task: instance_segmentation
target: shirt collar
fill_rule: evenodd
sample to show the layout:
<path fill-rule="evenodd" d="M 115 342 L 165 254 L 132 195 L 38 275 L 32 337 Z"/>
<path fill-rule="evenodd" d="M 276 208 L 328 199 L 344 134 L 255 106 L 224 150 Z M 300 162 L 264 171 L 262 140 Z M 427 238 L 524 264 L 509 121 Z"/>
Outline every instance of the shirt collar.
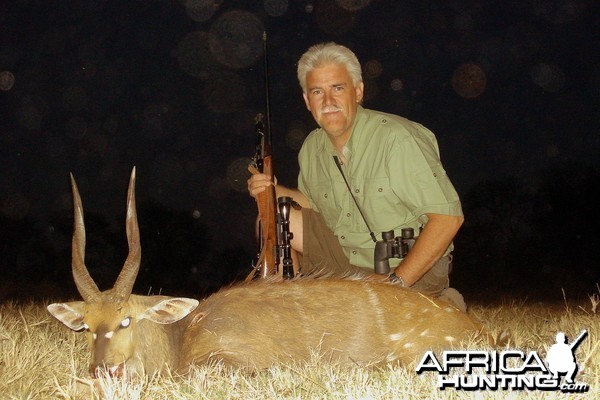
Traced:
<path fill-rule="evenodd" d="M 360 140 L 360 135 L 354 132 L 361 132 L 367 118 L 363 107 L 359 104 L 356 114 L 350 137 L 349 138 L 343 149 L 343 155 L 348 161 L 353 153 L 355 147 Z M 339 155 L 331 142 L 327 136 L 327 134 L 323 129 L 324 141 L 324 149 L 328 154 L 333 155 Z"/>

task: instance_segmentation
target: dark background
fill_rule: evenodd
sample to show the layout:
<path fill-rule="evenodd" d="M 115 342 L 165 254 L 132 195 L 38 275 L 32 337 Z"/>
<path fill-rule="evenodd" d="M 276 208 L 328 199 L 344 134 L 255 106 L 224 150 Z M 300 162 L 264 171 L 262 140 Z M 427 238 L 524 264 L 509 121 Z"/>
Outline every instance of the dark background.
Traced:
<path fill-rule="evenodd" d="M 295 187 L 298 170 L 296 156 L 303 139 L 316 126 L 303 103 L 295 72 L 297 59 L 311 44 L 331 40 L 352 47 L 363 64 L 367 107 L 404 116 L 422 123 L 437 134 L 444 165 L 462 198 L 466 221 L 456 240 L 456 260 L 451 282 L 469 298 L 522 297 L 557 299 L 586 296 L 599 290 L 599 156 L 598 91 L 598 3 L 588 0 L 451 1 L 349 0 L 280 0 L 248 1 L 206 0 L 82 1 L 12 0 L 0 4 L 0 300 L 76 296 L 70 272 L 72 213 L 69 171 L 76 176 L 84 206 L 88 240 L 86 264 L 102 289 L 112 286 L 127 253 L 124 224 L 126 190 L 131 167 L 137 166 L 137 195 L 143 255 L 135 292 L 202 296 L 246 274 L 256 250 L 253 234 L 256 205 L 246 192 L 246 166 L 254 151 L 254 116 L 265 109 L 262 31 L 268 32 L 270 102 L 275 168 L 279 182 Z"/>

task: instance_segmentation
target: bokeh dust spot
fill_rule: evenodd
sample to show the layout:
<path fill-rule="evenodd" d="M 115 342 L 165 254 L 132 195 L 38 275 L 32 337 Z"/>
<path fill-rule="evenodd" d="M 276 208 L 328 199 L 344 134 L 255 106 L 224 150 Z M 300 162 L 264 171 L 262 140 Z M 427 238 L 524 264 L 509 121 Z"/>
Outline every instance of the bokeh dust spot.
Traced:
<path fill-rule="evenodd" d="M 209 33 L 201 31 L 195 31 L 187 34 L 179 43 L 177 47 L 177 58 L 180 68 L 187 74 L 202 80 L 207 80 L 219 67 L 210 50 L 209 39 Z"/>
<path fill-rule="evenodd" d="M 378 60 L 369 60 L 365 65 L 364 69 L 365 73 L 368 78 L 377 78 L 381 75 L 383 71 L 383 67 L 380 61 Z"/>
<path fill-rule="evenodd" d="M 265 11 L 269 16 L 274 17 L 278 17 L 283 16 L 287 12 L 289 5 L 288 0 L 264 0 L 264 7 Z"/>
<path fill-rule="evenodd" d="M 210 49 L 215 59 L 222 64 L 235 69 L 241 69 L 252 65 L 262 56 L 263 50 L 263 42 L 262 37 L 265 29 L 261 21 L 253 14 L 249 12 L 240 10 L 235 10 L 222 14 L 213 24 L 209 32 L 209 41 Z"/>
<path fill-rule="evenodd" d="M 390 88 L 394 91 L 402 91 L 404 87 L 404 85 L 403 81 L 399 78 L 394 78 L 390 83 Z"/>
<path fill-rule="evenodd" d="M 458 95 L 465 98 L 470 99 L 479 97 L 485 91 L 487 82 L 486 74 L 481 67 L 476 64 L 471 63 L 467 63 L 459 66 L 454 72 L 451 82 L 453 88 Z"/>
<path fill-rule="evenodd" d="M 189 18 L 197 22 L 204 22 L 210 20 L 217 11 L 223 2 L 223 0 L 180 0 L 183 4 L 185 6 L 186 12 Z"/>
<path fill-rule="evenodd" d="M 380 93 L 380 89 L 378 84 L 376 80 L 368 77 L 367 76 L 364 80 L 364 87 L 363 100 L 366 101 L 370 101 L 376 98 Z"/>
<path fill-rule="evenodd" d="M 531 5 L 534 14 L 546 20 L 556 24 L 566 24 L 575 21 L 588 7 L 587 0 L 532 0 Z"/>
<path fill-rule="evenodd" d="M 13 73 L 9 71 L 4 71 L 0 72 L 0 90 L 4 91 L 8 91 L 11 90 L 15 83 L 15 78 Z"/>
<path fill-rule="evenodd" d="M 247 168 L 251 161 L 248 157 L 243 157 L 235 160 L 231 162 L 227 168 L 227 173 L 226 178 L 229 185 L 235 191 L 244 193 L 247 192 L 247 181 L 250 175 L 250 174 Z"/>
<path fill-rule="evenodd" d="M 306 137 L 307 133 L 307 129 L 304 123 L 300 120 L 296 120 L 291 122 L 290 126 L 286 134 L 285 139 L 286 145 L 293 150 L 299 150 L 301 147 Z"/>
<path fill-rule="evenodd" d="M 534 83 L 545 91 L 551 93 L 556 93 L 563 89 L 566 80 L 564 72 L 557 66 L 543 63 L 540 63 L 533 66 L 530 72 L 530 75 Z"/>
<path fill-rule="evenodd" d="M 371 0 L 336 0 L 337 4 L 342 8 L 349 11 L 356 11 L 360 10 L 364 8 L 370 4 Z"/>

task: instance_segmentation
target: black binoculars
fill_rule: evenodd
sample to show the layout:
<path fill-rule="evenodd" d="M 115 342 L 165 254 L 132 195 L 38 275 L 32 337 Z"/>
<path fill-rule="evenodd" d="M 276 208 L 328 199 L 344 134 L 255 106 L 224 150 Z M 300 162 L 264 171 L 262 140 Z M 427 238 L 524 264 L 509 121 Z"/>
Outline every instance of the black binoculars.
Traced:
<path fill-rule="evenodd" d="M 413 246 L 417 238 L 414 234 L 414 228 L 401 228 L 401 236 L 394 237 L 394 230 L 382 232 L 382 240 L 376 242 L 374 252 L 374 272 L 378 274 L 390 274 L 390 269 L 389 258 L 397 258 L 401 259 L 405 257 Z"/>

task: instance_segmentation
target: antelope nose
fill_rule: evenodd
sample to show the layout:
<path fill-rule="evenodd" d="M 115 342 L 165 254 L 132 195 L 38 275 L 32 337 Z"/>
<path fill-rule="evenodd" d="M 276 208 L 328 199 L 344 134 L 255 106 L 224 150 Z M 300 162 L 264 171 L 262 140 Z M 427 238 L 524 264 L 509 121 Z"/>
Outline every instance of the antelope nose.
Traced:
<path fill-rule="evenodd" d="M 98 378 L 98 371 L 100 368 L 99 366 L 95 365 L 90 365 L 89 368 L 89 373 L 92 378 Z"/>
<path fill-rule="evenodd" d="M 89 373 L 92 378 L 98 378 L 101 376 L 108 376 L 112 378 L 117 378 L 122 377 L 124 372 L 125 366 L 122 364 L 111 366 L 106 365 L 90 365 L 89 369 Z"/>

